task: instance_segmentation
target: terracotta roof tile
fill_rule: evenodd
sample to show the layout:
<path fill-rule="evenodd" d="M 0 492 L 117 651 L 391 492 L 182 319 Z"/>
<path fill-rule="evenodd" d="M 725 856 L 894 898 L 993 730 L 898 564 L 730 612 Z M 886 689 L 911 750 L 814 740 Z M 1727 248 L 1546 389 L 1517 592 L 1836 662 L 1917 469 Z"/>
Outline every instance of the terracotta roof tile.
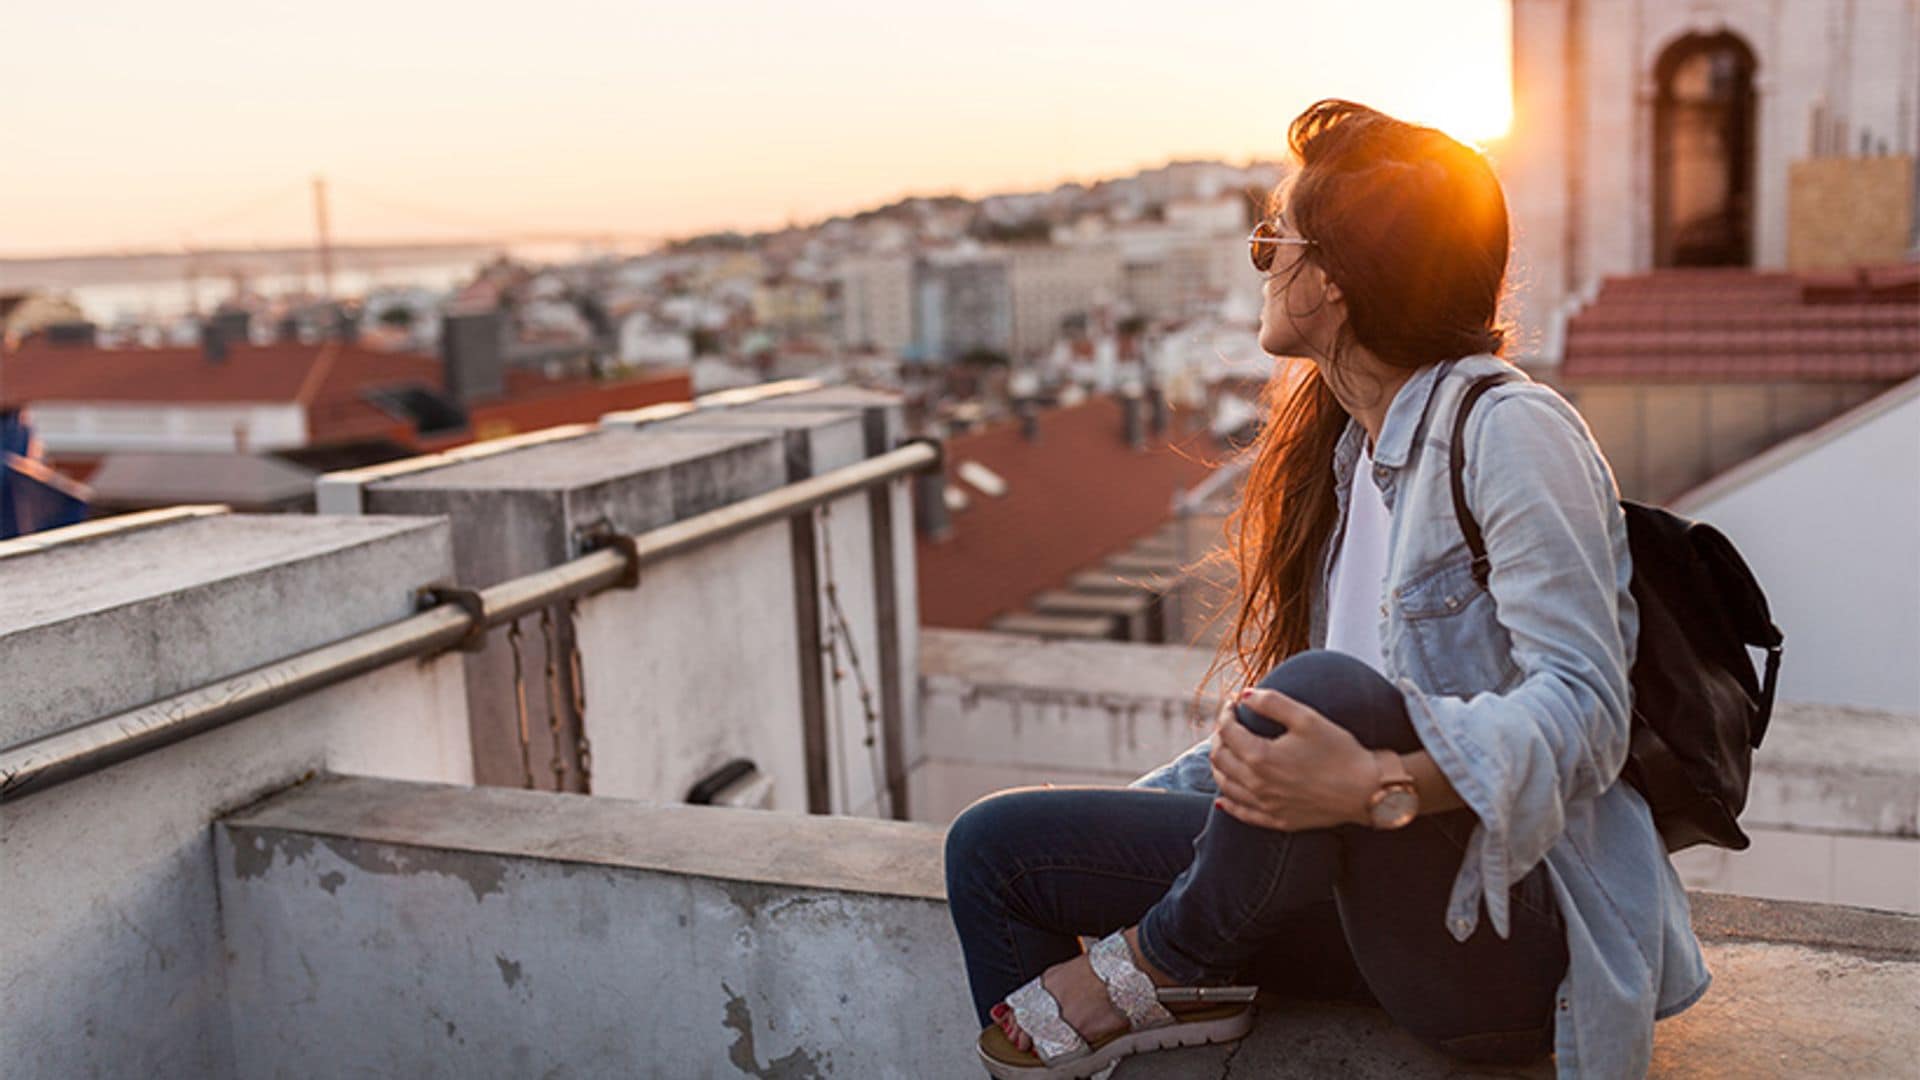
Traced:
<path fill-rule="evenodd" d="M 66 348 L 36 344 L 0 356 L 0 405 L 13 406 L 39 401 L 102 401 L 171 404 L 305 401 L 312 443 L 317 445 L 376 440 L 417 448 L 425 446 L 408 421 L 393 416 L 366 400 L 366 391 L 409 384 L 444 390 L 444 368 L 437 356 L 386 352 L 337 343 L 234 346 L 223 363 L 209 363 L 198 348 L 128 349 Z M 497 401 L 480 401 L 469 408 L 472 430 L 430 440 L 435 448 L 469 441 L 475 432 L 497 434 L 594 419 L 605 412 L 691 397 L 691 385 L 685 372 L 606 381 L 587 378 L 547 379 L 540 371 L 507 371 L 505 395 Z"/>
<path fill-rule="evenodd" d="M 1561 375 L 1572 378 L 1629 378 L 1645 380 L 1733 381 L 1798 380 L 1823 381 L 1899 380 L 1920 373 L 1920 268 L 1903 265 L 1808 275 L 1740 270 L 1666 270 L 1632 277 L 1608 279 L 1593 303 L 1569 320 Z"/>
<path fill-rule="evenodd" d="M 920 537 L 917 546 L 920 613 L 922 624 L 954 628 L 984 628 L 995 615 L 1022 608 L 1034 594 L 1062 584 L 1070 575 L 1122 549 L 1169 519 L 1172 495 L 1203 480 L 1224 452 L 1212 441 L 1197 413 L 1170 410 L 1168 439 L 1149 439 L 1146 449 L 1132 451 L 1124 442 L 1122 408 L 1116 399 L 1100 395 L 1073 407 L 1044 411 L 1039 418 L 1039 442 L 1027 442 L 1015 420 L 946 440 L 947 482 L 961 485 L 971 501 L 966 509 L 950 513 L 951 537 L 936 543 Z M 962 461 L 978 461 L 1006 480 L 1009 493 L 996 499 L 956 479 Z"/>

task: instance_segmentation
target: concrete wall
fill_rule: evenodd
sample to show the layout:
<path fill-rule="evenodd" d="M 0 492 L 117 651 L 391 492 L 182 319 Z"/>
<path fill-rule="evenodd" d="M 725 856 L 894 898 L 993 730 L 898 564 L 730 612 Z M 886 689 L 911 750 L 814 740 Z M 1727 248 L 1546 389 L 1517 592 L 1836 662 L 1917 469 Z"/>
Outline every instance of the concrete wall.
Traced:
<path fill-rule="evenodd" d="M 785 477 L 777 440 L 763 434 L 663 433 L 649 435 L 619 429 L 591 431 L 453 464 L 431 462 L 419 471 L 369 483 L 362 495 L 368 513 L 447 514 L 453 527 L 456 581 L 467 588 L 483 588 L 560 564 L 583 550 L 579 531 L 604 520 L 624 532 L 640 532 L 781 486 Z M 573 715 L 570 652 L 575 632 L 562 604 L 544 613 L 552 628 L 556 689 L 547 690 L 548 631 L 537 614 L 521 621 L 520 652 L 530 738 L 527 757 L 532 787 L 585 790 L 579 751 L 579 724 Z M 467 658 L 467 680 L 477 780 L 516 787 L 528 782 L 522 766 L 518 698 L 515 690 L 512 639 L 505 629 L 488 635 L 483 650 Z M 556 724 L 562 733 L 557 741 L 549 733 Z"/>
<path fill-rule="evenodd" d="M 234 1058 L 239 1075 L 482 1077 L 640 1075 L 682 1077 L 957 1077 L 977 1075 L 959 951 L 940 896 L 939 830 L 924 826 L 703 808 L 643 806 L 620 800 L 328 777 L 230 817 L 217 834 L 222 920 L 232 957 Z M 1654 1076 L 1688 1076 L 1788 1072 L 1797 1076 L 1891 1075 L 1913 1056 L 1904 991 L 1914 980 L 1915 919 L 1847 909 L 1696 894 L 1689 899 L 1717 981 L 1704 1003 L 1657 1031 Z M 1117 1076 L 1459 1076 L 1460 1065 L 1423 1047 L 1377 1010 L 1289 1001 L 1263 1003 L 1255 1032 L 1244 1044 L 1149 1055 L 1124 1064 Z M 1512 1075 L 1549 1076 L 1543 1061 Z"/>
<path fill-rule="evenodd" d="M 1623 497 L 1662 503 L 1696 487 L 1771 446 L 1832 419 L 1884 390 L 1885 383 L 1775 382 L 1632 382 L 1575 379 L 1565 381 L 1561 388 L 1581 412 L 1612 467 Z"/>
<path fill-rule="evenodd" d="M 996 790 L 1039 784 L 1121 785 L 1169 759 L 1203 736 L 1219 703 L 1216 693 L 1196 709 L 1190 698 L 1212 656 L 1211 651 L 1102 642 L 1046 642 L 1018 635 L 930 629 L 924 633 L 922 750 L 912 773 L 914 818 L 944 824 L 973 800 Z M 1785 702 L 1778 704 L 1766 741 L 1756 756 L 1748 802 L 1740 820 L 1755 842 L 1743 853 L 1701 846 L 1675 855 L 1675 863 L 1690 888 L 1752 896 L 1920 912 L 1920 715 Z M 1228 690 L 1232 669 L 1222 669 L 1211 686 Z"/>
<path fill-rule="evenodd" d="M 915 691 L 921 651 L 912 480 L 904 477 L 863 495 L 835 501 L 822 519 L 822 534 L 833 542 L 835 584 L 846 591 L 840 601 L 863 666 L 864 682 L 844 676 L 837 684 L 827 669 L 831 717 L 857 718 L 858 726 L 843 720 L 838 723 L 838 743 L 844 756 L 843 804 L 856 812 L 904 816 L 911 808 L 903 806 L 870 804 L 860 795 L 862 767 L 870 774 L 877 757 L 886 758 L 885 742 L 865 747 L 866 719 L 859 698 L 862 687 L 876 695 L 875 708 L 897 699 L 901 745 L 897 758 L 903 764 L 918 756 L 920 695 Z M 839 416 L 852 409 L 861 417 L 867 457 L 895 449 L 907 440 L 904 404 L 898 395 L 844 386 L 828 386 L 749 406 L 753 409 L 789 414 L 815 412 Z M 891 594 L 881 592 L 882 566 L 891 557 Z M 891 536 L 890 543 L 878 540 L 883 533 Z"/>
<path fill-rule="evenodd" d="M 443 657 L 393 666 L 0 807 L 0 1039 L 8 1078 L 92 1076 L 235 1076 L 226 1012 L 227 955 L 220 932 L 209 822 L 310 772 L 330 769 L 453 782 L 471 779 L 459 660 Z M 0 559 L 0 671 L 6 671 L 9 708 L 0 714 L 0 746 L 78 724 L 411 615 L 411 586 L 450 572 L 451 548 L 445 523 L 407 519 L 316 520 L 309 518 L 224 516 L 173 523 Z"/>
<path fill-rule="evenodd" d="M 826 737 L 827 808 L 836 814 L 887 815 L 883 679 L 892 679 L 897 710 L 907 718 L 917 709 L 906 675 L 917 657 L 910 482 L 898 479 L 881 491 L 845 495 L 811 512 L 798 529 L 789 521 L 769 524 L 649 568 L 638 592 L 606 592 L 582 605 L 582 647 L 587 669 L 588 729 L 595 747 L 597 793 L 667 802 L 682 801 L 692 783 L 735 756 L 749 758 L 772 780 L 775 809 L 804 810 L 809 806 L 803 728 L 806 679 L 820 687 Z M 785 483 L 823 475 L 891 449 L 904 437 L 904 421 L 897 398 L 849 388 L 829 388 L 720 408 L 703 408 L 638 428 L 638 438 L 654 433 L 768 437 L 779 450 Z M 883 500 L 891 537 L 893 599 L 881 602 L 875 499 Z M 811 576 L 816 626 L 803 629 L 799 599 L 803 573 Z M 883 611 L 892 610 L 890 642 L 883 652 Z"/>
<path fill-rule="evenodd" d="M 1787 636 L 1778 696 L 1784 699 L 1920 713 L 1920 558 L 1920 487 L 1915 480 L 1915 462 L 1920 460 L 1920 380 L 1913 380 L 1827 425 L 1773 449 L 1676 503 L 1681 512 L 1716 525 L 1733 540 L 1766 590 L 1775 619 Z"/>
<path fill-rule="evenodd" d="M 922 825 L 698 807 L 657 807 L 614 799 L 342 779 L 320 780 L 226 820 L 219 836 L 220 909 L 232 955 L 234 1056 L 237 1074 L 250 1077 L 762 1076 L 973 1077 L 973 1023 L 958 946 L 943 899 L 939 831 Z"/>
<path fill-rule="evenodd" d="M 1920 913 L 1920 714 L 1789 703 L 1780 704 L 1761 748 L 1756 753 L 1748 802 L 1740 821 L 1754 842 L 1744 852 L 1700 846 L 1675 854 L 1674 862 L 1688 888 L 1774 899 L 1806 901 Z"/>
<path fill-rule="evenodd" d="M 1207 735 L 1219 694 L 1209 694 L 1198 710 L 1191 699 L 1212 656 L 1208 650 L 1111 642 L 1045 640 L 1016 634 L 928 629 L 922 632 L 920 753 L 913 759 L 911 802 L 914 820 L 945 823 L 975 799 L 1002 788 L 1040 784 L 1124 784 L 1168 760 Z"/>
<path fill-rule="evenodd" d="M 917 631 L 909 480 L 844 496 L 798 520 L 772 522 L 647 567 L 638 590 L 613 590 L 579 600 L 577 620 L 562 604 L 552 609 L 556 688 L 548 693 L 545 633 L 538 616 L 524 618 L 520 645 L 532 786 L 668 802 L 682 801 L 696 782 L 733 758 L 750 758 L 773 783 L 772 806 L 802 811 L 810 806 L 805 731 L 808 701 L 818 700 L 825 736 L 826 808 L 838 813 L 886 813 L 884 711 L 908 717 L 915 705 L 908 687 Z M 678 407 L 608 416 L 600 427 L 465 460 L 424 459 L 415 471 L 377 470 L 360 493 L 362 507 L 379 512 L 444 513 L 451 516 L 459 583 L 481 588 L 558 564 L 581 553 L 582 531 L 603 521 L 622 533 L 639 534 L 848 466 L 893 449 L 905 436 L 898 398 L 841 386 L 778 394 L 756 387 Z M 481 783 L 522 786 L 519 702 L 508 633 L 500 630 L 466 666 L 477 776 Z M 578 644 L 585 713 L 575 716 L 570 650 Z M 894 587 L 884 602 L 881 562 L 889 558 Z M 582 735 L 589 749 L 590 782 L 580 770 Z"/>

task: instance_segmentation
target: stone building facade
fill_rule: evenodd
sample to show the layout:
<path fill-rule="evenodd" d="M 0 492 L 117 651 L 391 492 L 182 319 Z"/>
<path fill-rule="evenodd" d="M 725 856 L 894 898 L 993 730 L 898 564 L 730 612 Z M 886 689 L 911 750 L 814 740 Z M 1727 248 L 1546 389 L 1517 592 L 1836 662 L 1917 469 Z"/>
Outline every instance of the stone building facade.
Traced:
<path fill-rule="evenodd" d="M 1920 1 L 1893 0 L 1514 0 L 1512 11 L 1514 119 L 1512 135 L 1495 151 L 1510 200 L 1516 243 L 1514 314 L 1523 331 L 1516 357 L 1530 366 L 1551 368 L 1559 362 L 1563 319 L 1608 277 L 1682 266 L 1745 266 L 1762 270 L 1788 268 L 1793 165 L 1810 160 L 1904 158 L 1905 165 L 1864 166 L 1888 174 L 1907 210 L 1904 222 L 1889 222 L 1895 250 L 1913 251 L 1913 166 L 1920 130 Z"/>

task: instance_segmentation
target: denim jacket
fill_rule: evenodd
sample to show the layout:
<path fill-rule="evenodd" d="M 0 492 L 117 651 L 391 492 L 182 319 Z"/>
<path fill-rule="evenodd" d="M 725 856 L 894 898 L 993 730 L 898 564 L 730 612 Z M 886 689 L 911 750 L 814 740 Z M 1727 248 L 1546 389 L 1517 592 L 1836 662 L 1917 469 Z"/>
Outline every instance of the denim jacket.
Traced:
<path fill-rule="evenodd" d="M 1403 384 L 1389 407 L 1375 450 L 1372 476 L 1391 513 L 1381 631 L 1382 659 L 1425 749 L 1478 819 L 1443 917 L 1456 940 L 1470 936 L 1484 909 L 1497 934 L 1509 934 L 1509 889 L 1544 858 L 1566 926 L 1570 969 L 1557 995 L 1555 1048 L 1560 1076 L 1641 1077 L 1649 1068 L 1654 1022 L 1691 1005 L 1711 979 L 1691 926 L 1687 898 L 1640 795 L 1618 777 L 1628 752 L 1632 665 L 1639 627 L 1625 527 L 1612 474 L 1580 416 L 1562 397 L 1491 355 L 1424 366 Z M 1492 562 L 1487 589 L 1477 586 L 1451 504 L 1448 458 L 1456 404 L 1472 379 L 1498 370 L 1511 373 L 1476 404 L 1466 426 L 1465 490 Z M 1323 554 L 1311 607 L 1310 646 L 1325 646 L 1328 571 L 1342 533 L 1365 429 L 1351 420 L 1335 450 L 1339 518 Z M 1135 784 L 1211 793 L 1214 787 L 1204 742 Z"/>

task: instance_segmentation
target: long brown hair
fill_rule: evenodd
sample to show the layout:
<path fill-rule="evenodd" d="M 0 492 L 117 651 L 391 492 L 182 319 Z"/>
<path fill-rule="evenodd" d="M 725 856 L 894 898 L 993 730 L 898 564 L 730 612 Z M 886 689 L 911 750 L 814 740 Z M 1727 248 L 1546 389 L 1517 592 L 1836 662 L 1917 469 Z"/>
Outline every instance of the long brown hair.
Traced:
<path fill-rule="evenodd" d="M 1314 242 L 1292 266 L 1297 275 L 1310 260 L 1342 291 L 1348 316 L 1321 367 L 1346 389 L 1342 359 L 1355 343 L 1385 363 L 1409 371 L 1449 358 L 1502 351 L 1505 335 L 1498 313 L 1509 251 L 1508 217 L 1499 183 L 1482 155 L 1435 129 L 1403 122 L 1353 102 L 1329 99 L 1312 105 L 1289 125 L 1289 145 L 1300 169 L 1269 197 L 1269 216 L 1284 210 L 1299 233 Z M 1221 665 L 1235 658 L 1246 685 L 1308 645 L 1312 594 L 1338 510 L 1332 457 L 1350 416 L 1316 369 L 1270 380 L 1261 396 L 1265 421 L 1236 507 L 1224 527 L 1239 587 L 1214 618 L 1235 609 L 1234 620 L 1198 690 L 1198 700 Z"/>

